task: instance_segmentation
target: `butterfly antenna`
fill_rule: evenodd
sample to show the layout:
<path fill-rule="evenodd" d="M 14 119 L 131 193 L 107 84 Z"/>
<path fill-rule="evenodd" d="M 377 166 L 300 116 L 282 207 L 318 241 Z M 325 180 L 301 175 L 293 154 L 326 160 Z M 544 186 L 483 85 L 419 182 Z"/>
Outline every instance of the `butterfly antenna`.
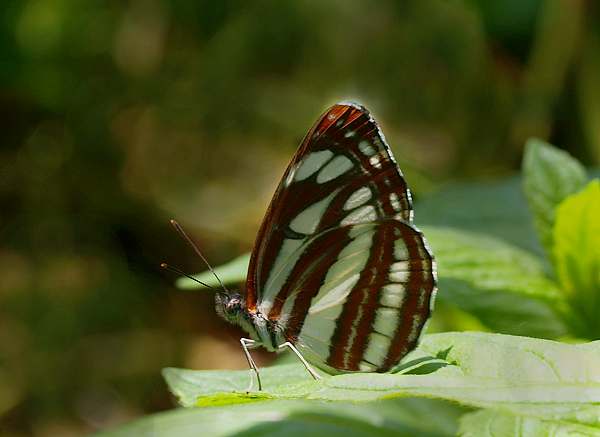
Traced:
<path fill-rule="evenodd" d="M 211 286 L 186 273 L 184 272 L 180 269 L 163 262 L 159 266 L 164 269 L 186 277 L 210 289 L 214 289 L 215 288 Z"/>
<path fill-rule="evenodd" d="M 192 248 L 199 256 L 206 265 L 210 271 L 215 277 L 221 286 L 225 291 L 230 292 L 225 286 L 212 267 L 208 262 L 192 239 L 186 233 L 178 222 L 172 219 L 171 218 L 170 222 L 173 227 Z"/>

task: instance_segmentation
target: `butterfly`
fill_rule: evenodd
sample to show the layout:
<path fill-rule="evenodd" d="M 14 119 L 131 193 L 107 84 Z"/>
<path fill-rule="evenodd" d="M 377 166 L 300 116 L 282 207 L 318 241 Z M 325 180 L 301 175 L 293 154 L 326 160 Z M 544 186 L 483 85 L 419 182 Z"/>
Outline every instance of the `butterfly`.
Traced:
<path fill-rule="evenodd" d="M 320 378 L 312 365 L 330 374 L 349 372 L 387 372 L 394 368 L 407 353 L 414 349 L 432 310 L 436 291 L 436 264 L 423 235 L 412 223 L 413 217 L 411 194 L 380 128 L 368 111 L 360 105 L 346 102 L 335 104 L 322 115 L 306 135 L 283 175 L 261 225 L 250 260 L 245 295 L 224 289 L 216 293 L 216 310 L 224 319 L 242 327 L 250 336 L 240 341 L 251 369 L 262 387 L 258 369 L 248 350 L 261 346 L 272 352 L 288 347 L 296 354 L 314 378 Z"/>

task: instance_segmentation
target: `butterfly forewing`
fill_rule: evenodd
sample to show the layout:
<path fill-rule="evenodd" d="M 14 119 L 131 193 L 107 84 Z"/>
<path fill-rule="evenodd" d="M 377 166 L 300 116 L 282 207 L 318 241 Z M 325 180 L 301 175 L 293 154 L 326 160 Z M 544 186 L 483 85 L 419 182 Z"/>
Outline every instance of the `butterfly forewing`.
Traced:
<path fill-rule="evenodd" d="M 293 265 L 300 261 L 302 253 L 299 249 L 309 237 L 335 226 L 368 222 L 392 217 L 408 221 L 412 220 L 412 209 L 410 193 L 376 122 L 364 108 L 353 104 L 337 104 L 326 111 L 308 133 L 288 167 L 275 193 L 260 229 L 250 263 L 247 284 L 247 306 L 251 311 L 260 306 L 260 310 L 271 318 L 277 318 L 281 309 L 273 304 L 280 292 L 290 287 L 289 275 Z"/>

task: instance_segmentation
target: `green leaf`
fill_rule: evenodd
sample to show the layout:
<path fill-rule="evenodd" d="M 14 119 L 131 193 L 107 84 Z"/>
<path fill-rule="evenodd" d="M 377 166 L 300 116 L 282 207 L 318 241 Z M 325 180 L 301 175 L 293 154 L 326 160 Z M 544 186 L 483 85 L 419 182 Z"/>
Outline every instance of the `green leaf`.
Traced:
<path fill-rule="evenodd" d="M 453 229 L 428 227 L 422 229 L 431 246 L 437 261 L 439 284 L 437 298 L 439 302 L 453 305 L 475 316 L 488 328 L 503 333 L 555 338 L 565 333 L 566 329 L 553 308 L 560 306 L 563 297 L 554 283 L 546 278 L 543 265 L 538 258 L 522 250 L 491 237 Z"/>
<path fill-rule="evenodd" d="M 440 437 L 456 436 L 459 416 L 465 412 L 464 408 L 444 402 L 421 399 L 401 399 L 358 405 L 351 403 L 332 403 L 304 401 L 269 401 L 251 404 L 195 409 L 181 409 L 146 417 L 115 430 L 100 434 L 105 437 L 149 435 L 154 437 L 173 436 L 183 437 L 204 435 L 214 437 L 238 435 L 248 437 L 278 436 L 295 437 L 320 437 L 325 435 L 331 437 L 419 436 Z"/>
<path fill-rule="evenodd" d="M 248 253 L 240 256 L 225 264 L 214 268 L 214 271 L 225 284 L 234 284 L 242 282 L 245 280 L 250 258 L 250 254 Z M 181 289 L 202 289 L 204 287 L 196 282 L 183 276 L 176 281 L 176 286 Z M 194 276 L 199 280 L 206 283 L 211 286 L 217 287 L 221 286 L 214 276 L 210 271 L 205 271 Z"/>
<path fill-rule="evenodd" d="M 554 420 L 542 420 L 535 418 L 505 413 L 495 410 L 480 410 L 475 412 L 464 415 L 460 420 L 460 429 L 459 434 L 463 437 L 495 437 L 499 436 L 508 437 L 536 437 L 559 436 L 598 436 L 600 433 L 600 427 L 588 426 Z"/>
<path fill-rule="evenodd" d="M 543 266 L 538 258 L 525 251 L 497 239 L 485 235 L 448 228 L 440 228 L 426 227 L 422 229 L 432 249 L 437 261 L 440 280 L 453 279 L 464 281 L 474 287 L 484 290 L 494 290 L 526 295 L 545 300 L 553 300 L 560 297 L 560 293 L 552 281 L 545 278 Z"/>
<path fill-rule="evenodd" d="M 423 356 L 440 356 L 447 352 L 447 359 L 454 364 L 425 375 L 359 373 L 328 376 L 319 381 L 312 380 L 301 365 L 284 365 L 262 369 L 264 390 L 258 398 L 254 392 L 246 393 L 250 375 L 248 371 L 196 371 L 180 369 L 166 369 L 164 374 L 171 390 L 184 406 L 207 405 L 222 397 L 234 404 L 245 397 L 252 403 L 266 398 L 284 400 L 297 399 L 321 401 L 371 401 L 401 397 L 415 397 L 434 398 L 457 402 L 467 406 L 485 408 L 499 408 L 507 412 L 545 419 L 566 420 L 582 423 L 597 420 L 590 412 L 590 408 L 598 409 L 600 401 L 600 341 L 579 346 L 546 340 L 486 333 L 445 333 L 426 335 L 419 348 L 406 358 L 410 360 Z"/>
<path fill-rule="evenodd" d="M 534 217 L 534 222 L 539 238 L 548 254 L 552 254 L 553 238 L 552 231 L 555 219 L 555 210 L 558 204 L 569 195 L 578 191 L 585 185 L 587 177 L 583 166 L 566 152 L 538 139 L 530 139 L 526 145 L 523 163 L 523 172 L 524 176 L 523 185 L 525 194 Z"/>
<path fill-rule="evenodd" d="M 566 294 L 574 312 L 571 320 L 576 326 L 578 330 L 577 334 L 589 338 L 596 338 L 600 337 L 600 265 L 600 179 L 589 183 L 584 190 L 568 197 L 558 206 L 554 231 L 554 246 L 553 250 L 556 272 L 563 290 Z"/>
<path fill-rule="evenodd" d="M 184 369 L 164 368 L 162 373 L 171 391 L 183 406 L 196 406 L 200 398 L 203 405 L 211 405 L 211 402 L 220 403 L 223 396 L 227 396 L 227 403 L 231 404 L 240 403 L 246 403 L 249 398 L 245 396 L 252 374 L 248 371 L 224 371 L 218 370 L 196 371 Z M 278 387 L 283 387 L 290 381 L 312 380 L 307 377 L 306 370 L 295 363 L 267 367 L 261 370 L 261 380 L 264 380 L 264 392 L 252 392 L 252 400 L 271 399 L 275 397 L 269 394 Z"/>
<path fill-rule="evenodd" d="M 489 182 L 476 182 L 450 183 L 440 190 L 418 201 L 415 205 L 415 222 L 420 227 L 424 225 L 433 226 L 451 227 L 471 232 L 483 233 L 502 240 L 533 253 L 542 255 L 543 251 L 535 235 L 530 212 L 521 188 L 522 183 L 520 178 L 513 177 L 504 180 Z"/>

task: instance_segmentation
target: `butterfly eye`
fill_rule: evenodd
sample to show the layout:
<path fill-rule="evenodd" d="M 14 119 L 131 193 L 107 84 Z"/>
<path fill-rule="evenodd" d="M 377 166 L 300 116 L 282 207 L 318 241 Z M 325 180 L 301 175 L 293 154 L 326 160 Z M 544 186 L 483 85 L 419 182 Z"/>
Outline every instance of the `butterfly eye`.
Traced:
<path fill-rule="evenodd" d="M 229 311 L 233 310 L 238 307 L 240 306 L 240 300 L 237 298 L 233 298 L 231 299 L 230 299 L 226 306 Z"/>
<path fill-rule="evenodd" d="M 240 314 L 244 309 L 244 301 L 239 293 L 235 293 L 217 292 L 215 296 L 215 306 L 218 314 L 225 319 L 233 323 L 237 323 L 236 321 Z"/>
<path fill-rule="evenodd" d="M 226 294 L 222 297 L 222 301 L 225 309 L 229 314 L 234 314 L 242 310 L 243 305 L 242 296 L 238 293 L 232 293 L 230 294 Z"/>

